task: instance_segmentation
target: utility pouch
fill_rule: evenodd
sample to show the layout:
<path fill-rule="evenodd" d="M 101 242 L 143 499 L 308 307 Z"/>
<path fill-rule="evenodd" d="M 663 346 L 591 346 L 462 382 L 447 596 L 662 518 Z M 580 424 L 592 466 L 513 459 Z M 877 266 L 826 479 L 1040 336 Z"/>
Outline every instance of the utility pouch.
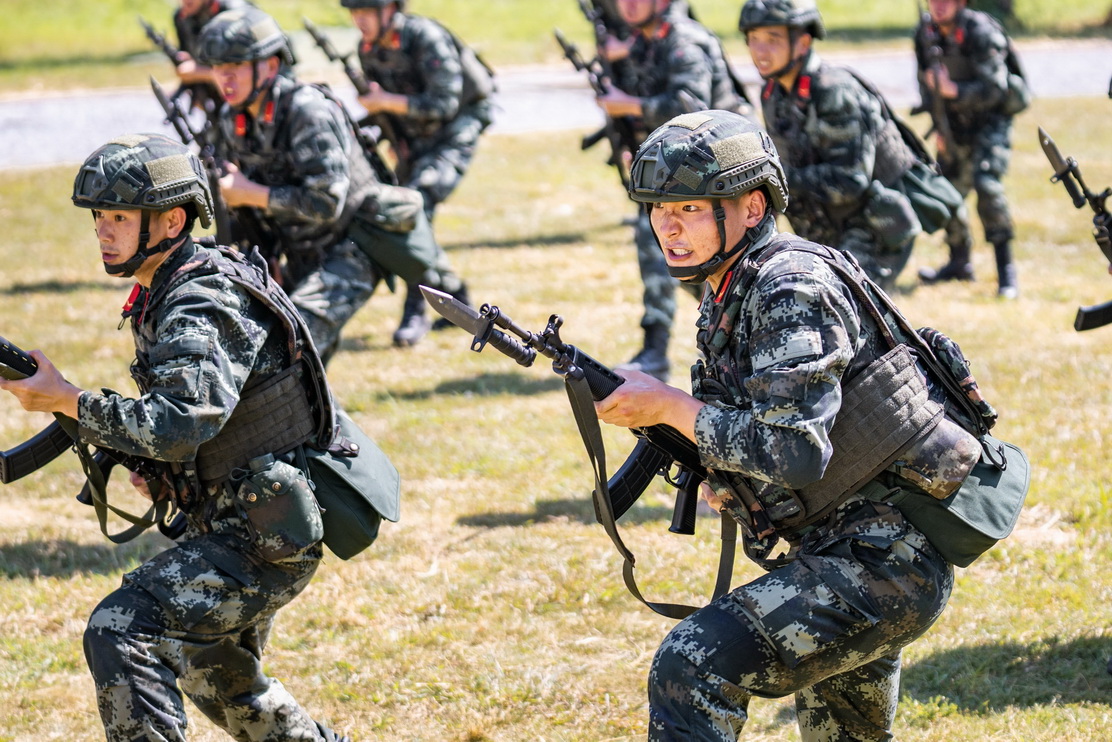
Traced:
<path fill-rule="evenodd" d="M 393 232 L 404 233 L 412 231 L 417 224 L 418 216 L 424 209 L 424 199 L 421 193 L 415 189 L 387 184 L 381 184 L 365 200 L 358 213 L 360 217 L 385 230 Z"/>
<path fill-rule="evenodd" d="M 960 487 L 980 459 L 982 448 L 977 438 L 960 425 L 944 416 L 927 436 L 915 442 L 889 467 L 890 471 L 907 480 L 937 499 L 945 499 Z"/>
<path fill-rule="evenodd" d="M 985 434 L 979 442 L 983 448 L 979 460 L 959 488 L 949 496 L 941 499 L 913 490 L 903 489 L 885 498 L 898 508 L 907 520 L 925 535 L 946 559 L 956 566 L 966 567 L 996 543 L 1010 534 L 1019 518 L 1030 483 L 1030 469 L 1027 457 L 1019 447 Z"/>
<path fill-rule="evenodd" d="M 311 487 L 302 471 L 270 454 L 266 454 L 249 460 L 247 470 L 238 470 L 231 480 L 236 489 L 235 501 L 237 509 L 246 522 L 254 538 L 254 545 L 263 558 L 272 562 L 286 558 L 320 541 L 324 534 L 321 512 Z"/>
<path fill-rule="evenodd" d="M 922 226 L 908 198 L 898 190 L 886 187 L 878 180 L 873 180 L 866 192 L 866 199 L 862 214 L 868 224 L 878 236 L 884 247 L 891 249 L 900 248 L 922 231 Z"/>
<path fill-rule="evenodd" d="M 317 498 L 323 509 L 324 543 L 337 557 L 347 560 L 366 549 L 377 537 L 382 517 L 394 523 L 400 518 L 400 476 L 386 454 L 344 413 L 338 411 L 339 431 L 332 446 L 325 451 L 306 446 L 305 451 Z"/>

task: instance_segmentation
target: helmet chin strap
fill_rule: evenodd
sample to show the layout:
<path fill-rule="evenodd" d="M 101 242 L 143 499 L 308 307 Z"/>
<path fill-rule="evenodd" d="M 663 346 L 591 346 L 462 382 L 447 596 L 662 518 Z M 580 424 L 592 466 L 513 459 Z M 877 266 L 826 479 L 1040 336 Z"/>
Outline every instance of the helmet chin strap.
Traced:
<path fill-rule="evenodd" d="M 117 264 L 104 263 L 105 271 L 110 275 L 125 277 L 131 277 L 145 262 L 151 256 L 171 249 L 175 244 L 174 238 L 168 238 L 161 241 L 152 247 L 148 248 L 150 237 L 149 225 L 150 219 L 150 212 L 143 209 L 140 231 L 136 253 L 125 262 Z"/>
<path fill-rule="evenodd" d="M 724 223 L 726 214 L 720 203 L 716 205 L 713 212 L 717 223 L 720 240 L 720 246 L 716 254 L 702 264 L 692 267 L 668 266 L 667 270 L 669 274 L 684 283 L 702 283 L 717 272 L 725 263 L 744 250 L 751 244 L 754 235 L 760 232 L 761 224 L 772 215 L 770 211 L 759 224 L 746 230 L 741 239 L 730 249 L 726 250 L 726 239 Z"/>

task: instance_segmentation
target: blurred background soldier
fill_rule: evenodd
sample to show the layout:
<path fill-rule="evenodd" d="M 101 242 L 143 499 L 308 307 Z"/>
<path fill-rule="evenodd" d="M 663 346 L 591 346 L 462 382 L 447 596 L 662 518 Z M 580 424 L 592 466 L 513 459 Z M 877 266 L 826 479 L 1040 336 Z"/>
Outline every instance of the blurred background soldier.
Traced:
<path fill-rule="evenodd" d="M 185 145 L 158 134 L 132 134 L 116 138 L 91 153 L 74 179 L 73 204 L 91 211 L 105 271 L 137 282 L 123 316 L 131 322 L 136 354 L 132 369 L 141 397 L 83 390 L 67 382 L 55 366 L 36 350 L 37 373 L 20 382 L 0 382 L 27 409 L 62 413 L 78 421 L 80 442 L 146 458 L 151 478 L 133 473 L 131 482 L 158 507 L 183 511 L 189 523 L 176 545 L 124 575 L 122 585 L 97 605 L 84 632 L 85 655 L 95 684 L 98 705 L 108 742 L 131 740 L 186 740 L 187 721 L 183 693 L 214 723 L 238 740 L 339 740 L 335 734 L 312 719 L 279 681 L 264 674 L 261 659 L 277 612 L 306 588 L 322 560 L 322 524 L 317 503 L 292 451 L 303 445 L 327 446 L 332 442 L 334 415 L 324 370 L 298 314 L 275 282 L 266 279 L 266 266 L 227 249 L 199 246 L 190 237 L 195 220 L 206 228 L 213 219 L 213 204 L 204 167 Z M 282 497 L 265 499 L 275 482 L 282 486 Z M 254 459 L 253 475 L 237 478 Z M 116 542 L 138 534 L 114 534 Z"/>
<path fill-rule="evenodd" d="M 869 276 L 890 291 L 910 256 L 915 236 L 922 231 L 933 232 L 964 213 L 961 195 L 937 172 L 921 141 L 893 112 L 876 87 L 849 69 L 824 63 L 812 45 L 826 33 L 814 0 L 747 0 L 742 9 L 739 24 L 756 69 L 766 82 L 761 98 L 765 124 L 785 164 L 793 200 L 785 213 L 796 235 L 850 252 Z"/>
<path fill-rule="evenodd" d="M 1001 26 L 990 15 L 966 8 L 966 0 L 928 0 L 929 14 L 925 14 L 915 34 L 915 47 L 923 110 L 932 112 L 940 169 L 964 197 L 972 190 L 976 192 L 978 212 L 987 241 L 994 246 L 999 297 L 1011 299 L 1019 295 L 1012 253 L 1013 225 L 1002 181 L 1010 162 L 1012 118 L 1027 106 L 1030 97 L 1011 43 Z M 926 283 L 954 280 L 974 280 L 971 258 L 972 238 L 968 225 L 956 222 L 947 228 L 948 262 L 938 269 L 922 268 L 919 277 Z"/>
<path fill-rule="evenodd" d="M 203 110 L 211 120 L 222 99 L 213 82 L 211 69 L 197 61 L 200 32 L 206 23 L 222 11 L 242 8 L 250 4 L 247 0 L 180 0 L 180 6 L 173 16 L 173 22 L 178 39 L 179 53 L 174 70 L 182 84 L 190 91 L 192 107 Z"/>
<path fill-rule="evenodd" d="M 384 184 L 374 175 L 343 106 L 322 88 L 297 81 L 292 73 L 279 74 L 294 63 L 285 35 L 271 17 L 254 7 L 220 14 L 206 25 L 201 34 L 201 59 L 212 67 L 225 103 L 219 114 L 216 156 L 226 162 L 226 174 L 220 178 L 220 190 L 234 217 L 237 244 L 258 246 L 272 263 L 278 263 L 282 283 L 304 316 L 322 357 L 329 360 L 339 346 L 340 330 L 371 295 L 380 279 L 420 282 L 459 297 L 465 290 L 463 282 L 447 267 L 446 257 L 435 239 L 418 191 Z"/>
<path fill-rule="evenodd" d="M 647 133 L 674 116 L 687 111 L 712 108 L 738 112 L 751 110 L 736 79 L 730 72 L 718 38 L 710 31 L 689 17 L 687 4 L 665 0 L 615 0 L 621 19 L 634 31 L 626 39 L 608 36 L 599 53 L 611 63 L 614 76 L 610 92 L 596 99 L 610 118 L 632 117 L 636 123 L 638 145 Z M 643 347 L 623 368 L 639 370 L 665 381 L 669 373 L 668 348 L 675 309 L 675 278 L 669 275 L 646 214 L 642 209 L 635 227 L 635 240 L 640 271 L 644 286 Z"/>
<path fill-rule="evenodd" d="M 398 182 L 421 192 L 427 217 L 432 221 L 436 207 L 454 191 L 472 162 L 479 137 L 492 121 L 493 72 L 470 47 L 463 44 L 455 35 L 432 19 L 406 13 L 404 0 L 341 0 L 363 36 L 358 55 L 371 92 L 358 98 L 370 115 L 370 123 L 381 117 L 388 122 L 382 131 L 395 153 Z M 425 301 L 415 282 L 408 285 L 402 321 L 393 338 L 396 345 L 410 345 L 418 341 L 430 328 Z M 448 326 L 438 319 L 436 327 Z"/>

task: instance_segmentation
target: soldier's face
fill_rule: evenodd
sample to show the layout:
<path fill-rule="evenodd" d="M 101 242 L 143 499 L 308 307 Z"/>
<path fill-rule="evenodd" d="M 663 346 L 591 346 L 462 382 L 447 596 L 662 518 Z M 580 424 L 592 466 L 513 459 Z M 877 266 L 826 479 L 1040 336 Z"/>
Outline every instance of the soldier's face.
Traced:
<path fill-rule="evenodd" d="M 650 213 L 650 220 L 668 266 L 694 268 L 713 258 L 722 246 L 714 211 L 716 201 L 705 199 L 670 203 L 655 203 Z M 718 201 L 726 212 L 725 228 L 727 249 L 737 244 L 744 235 L 746 230 L 760 221 L 764 211 L 764 194 L 754 190 L 736 199 L 723 199 Z M 720 279 L 729 266 L 723 266 L 719 273 L 710 279 L 712 285 L 717 285 L 715 279 Z M 756 198 L 760 203 L 754 204 Z"/>
<path fill-rule="evenodd" d="M 384 16 L 383 9 L 373 8 L 352 8 L 350 12 L 353 23 L 359 30 L 365 41 L 374 42 L 379 38 L 383 27 Z"/>
<path fill-rule="evenodd" d="M 957 13 L 965 6 L 967 0 L 929 0 L 929 11 L 932 19 L 936 24 L 943 25 L 953 25 L 955 21 Z"/>
<path fill-rule="evenodd" d="M 107 265 L 119 265 L 133 257 L 137 252 L 143 212 L 139 210 L 93 210 L 94 226 L 100 248 L 101 260 Z M 168 236 L 165 213 L 152 213 L 149 226 L 150 234 L 148 245 L 155 245 Z"/>
<path fill-rule="evenodd" d="M 646 22 L 654 12 L 662 12 L 671 0 L 617 0 L 617 8 L 624 22 L 630 25 L 639 25 Z"/>
<path fill-rule="evenodd" d="M 241 106 L 251 97 L 256 83 L 262 83 L 273 76 L 271 66 L 276 71 L 278 64 L 276 58 L 271 58 L 263 61 L 213 65 L 212 69 L 217 88 L 226 102 L 234 108 Z M 254 75 L 256 65 L 258 65 L 258 75 Z"/>
<path fill-rule="evenodd" d="M 801 48 L 805 34 L 801 34 L 794 48 L 788 26 L 770 26 L 751 29 L 746 34 L 746 40 L 751 58 L 761 77 L 765 79 L 778 70 L 783 70 L 797 56 L 802 53 Z"/>

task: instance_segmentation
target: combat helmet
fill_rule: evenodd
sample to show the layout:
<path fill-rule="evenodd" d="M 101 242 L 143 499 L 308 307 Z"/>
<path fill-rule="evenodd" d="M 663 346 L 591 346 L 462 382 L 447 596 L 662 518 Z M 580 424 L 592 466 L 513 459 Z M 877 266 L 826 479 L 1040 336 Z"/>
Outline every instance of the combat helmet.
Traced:
<path fill-rule="evenodd" d="M 117 137 L 95 150 L 84 162 L 75 178 L 72 200 L 77 207 L 100 210 L 143 210 L 138 249 L 135 256 L 125 263 L 105 267 L 109 273 L 130 276 L 150 255 L 170 249 L 172 240 L 165 240 L 148 249 L 150 213 L 166 211 L 175 207 L 185 207 L 190 217 L 184 232 L 190 231 L 194 214 L 206 228 L 213 222 L 214 202 L 205 170 L 198 157 L 186 145 L 161 134 L 130 134 Z"/>
<path fill-rule="evenodd" d="M 282 61 L 291 66 L 296 62 L 288 37 L 272 17 L 254 6 L 247 6 L 242 8 L 220 12 L 201 29 L 198 46 L 198 60 L 208 66 L 240 63 L 265 59 L 277 55 Z"/>
<path fill-rule="evenodd" d="M 720 110 L 706 110 L 682 114 L 665 123 L 646 138 L 635 155 L 630 170 L 628 193 L 634 201 L 648 204 L 709 199 L 713 201 L 720 239 L 720 251 L 709 261 L 695 268 L 668 268 L 671 275 L 686 281 L 704 281 L 724 262 L 745 247 L 747 240 L 727 249 L 722 199 L 736 198 L 749 191 L 763 187 L 773 207 L 766 218 L 786 209 L 789 201 L 786 175 L 775 147 L 767 132 L 739 113 Z"/>
<path fill-rule="evenodd" d="M 743 34 L 753 28 L 773 26 L 785 26 L 791 29 L 803 30 L 816 39 L 824 39 L 825 29 L 821 15 L 817 8 L 815 0 L 747 0 L 742 7 L 739 23 L 739 29 Z"/>

